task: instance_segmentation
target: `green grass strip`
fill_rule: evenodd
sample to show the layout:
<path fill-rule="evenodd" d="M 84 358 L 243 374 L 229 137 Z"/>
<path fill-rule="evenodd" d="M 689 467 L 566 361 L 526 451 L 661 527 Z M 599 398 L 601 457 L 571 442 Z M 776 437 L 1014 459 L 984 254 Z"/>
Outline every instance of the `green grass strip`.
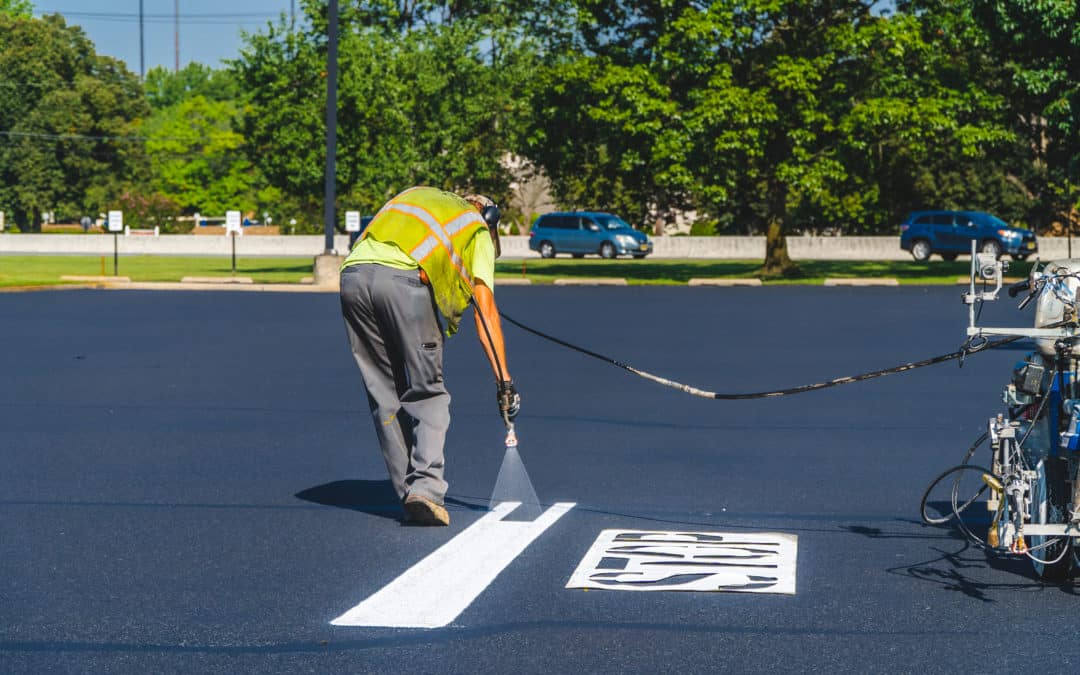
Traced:
<path fill-rule="evenodd" d="M 18 256 L 0 255 L 0 286 L 57 285 L 70 282 L 61 282 L 60 277 L 66 275 L 89 276 L 113 276 L 113 256 Z M 228 277 L 232 275 L 232 263 L 230 257 L 180 257 L 139 255 L 141 256 L 120 256 L 118 274 L 139 282 L 179 282 L 184 276 L 215 276 Z M 302 278 L 312 274 L 312 258 L 281 257 L 265 258 L 238 258 L 236 275 L 252 278 L 255 283 L 299 283 Z"/>
<path fill-rule="evenodd" d="M 523 260 L 505 260 L 496 262 L 497 278 L 526 277 L 534 284 L 551 284 L 556 278 L 573 277 L 624 278 L 632 285 L 683 285 L 693 278 L 753 278 L 761 265 L 761 260 L 648 259 L 644 260 L 556 259 L 527 258 Z M 900 261 L 802 261 L 798 264 L 804 276 L 795 279 L 765 280 L 766 285 L 821 285 L 826 278 L 865 278 L 890 277 L 909 285 L 955 285 L 958 278 L 968 276 L 970 268 L 967 260 L 948 262 L 935 260 L 930 262 Z M 58 285 L 62 275 L 92 276 L 113 274 L 112 256 L 26 256 L 0 255 L 0 286 Z M 230 257 L 181 257 L 140 255 L 119 257 L 119 274 L 135 281 L 179 281 L 186 276 L 231 276 Z M 312 274 L 312 258 L 308 257 L 237 258 L 237 275 L 249 277 L 256 283 L 295 283 Z M 1009 277 L 1027 276 L 1030 263 L 1013 262 L 1008 272 Z"/>

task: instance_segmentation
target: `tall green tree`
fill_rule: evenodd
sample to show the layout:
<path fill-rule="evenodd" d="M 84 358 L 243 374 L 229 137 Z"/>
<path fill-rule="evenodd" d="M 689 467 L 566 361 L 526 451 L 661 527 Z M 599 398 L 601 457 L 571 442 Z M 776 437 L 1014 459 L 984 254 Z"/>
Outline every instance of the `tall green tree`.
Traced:
<path fill-rule="evenodd" d="M 7 14 L 24 18 L 29 18 L 32 16 L 33 6 L 30 0 L 0 0 L 0 13 Z"/>
<path fill-rule="evenodd" d="M 154 66 L 146 74 L 144 86 L 149 103 L 156 110 L 171 107 L 197 96 L 201 96 L 210 101 L 239 103 L 242 99 L 242 93 L 233 72 L 228 69 L 215 69 L 197 62 L 191 62 L 177 72 L 162 66 Z"/>
<path fill-rule="evenodd" d="M 578 0 L 574 5 L 578 37 L 551 67 L 536 95 L 541 130 L 531 156 L 550 172 L 561 197 L 580 203 L 583 194 L 618 205 L 630 213 L 663 215 L 678 208 L 694 207 L 720 224 L 737 224 L 768 233 L 765 275 L 785 275 L 795 272 L 784 247 L 784 235 L 792 230 L 841 224 L 849 231 L 875 227 L 898 209 L 889 199 L 889 175 L 908 175 L 935 152 L 976 161 L 994 144 L 1007 142 L 1011 135 L 1000 125 L 1002 101 L 980 86 L 978 62 L 962 58 L 961 40 L 943 44 L 930 18 L 908 13 L 886 18 L 860 0 L 660 0 L 635 4 L 613 0 Z"/>
<path fill-rule="evenodd" d="M 1079 220 L 1080 200 L 1080 76 L 1080 6 L 1073 0 L 1013 0 L 1009 1 L 973 0 L 974 15 L 989 37 L 988 55 L 1003 65 L 1006 75 L 1001 81 L 1001 90 L 1008 100 L 1015 127 L 1022 141 L 1029 171 L 1011 173 L 1009 179 L 1042 204 L 1044 219 L 1076 224 Z"/>
<path fill-rule="evenodd" d="M 55 212 L 58 218 L 75 219 L 104 211 L 126 186 L 145 175 L 145 154 L 136 130 L 139 122 L 149 111 L 138 79 L 118 60 L 96 54 L 92 44 L 78 27 L 69 27 L 58 14 L 37 20 L 0 14 L 0 86 L 4 103 L 0 108 L 0 210 L 11 212 L 21 227 L 37 228 L 43 212 Z"/>
<path fill-rule="evenodd" d="M 528 40 L 520 39 L 520 24 L 505 15 L 511 3 L 409 3 L 343 2 L 339 51 L 339 83 L 337 191 L 342 204 L 371 211 L 401 189 L 422 183 L 450 189 L 483 191 L 499 198 L 507 195 L 510 177 L 501 160 L 512 149 L 514 136 L 523 126 L 528 104 L 523 93 L 530 71 L 531 48 Z M 324 3 L 304 2 L 310 30 L 291 34 L 283 23 L 270 26 L 266 32 L 250 36 L 235 69 L 251 99 L 244 116 L 244 131 L 253 160 L 257 158 L 271 182 L 314 214 L 318 209 L 323 193 L 326 20 Z"/>
<path fill-rule="evenodd" d="M 266 208 L 278 213 L 275 191 L 263 188 L 260 174 L 243 152 L 244 138 L 233 128 L 239 116 L 237 105 L 230 101 L 211 101 L 200 94 L 156 112 L 148 121 L 145 128 L 147 153 L 152 160 L 152 176 L 149 182 L 153 192 L 163 196 L 188 214 L 199 212 L 211 215 L 223 215 L 228 209 L 259 213 Z"/>

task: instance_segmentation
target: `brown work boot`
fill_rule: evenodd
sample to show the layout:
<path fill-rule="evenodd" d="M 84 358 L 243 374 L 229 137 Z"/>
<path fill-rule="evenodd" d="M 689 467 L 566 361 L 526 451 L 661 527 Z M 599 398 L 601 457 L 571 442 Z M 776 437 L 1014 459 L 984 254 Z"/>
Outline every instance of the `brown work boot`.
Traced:
<path fill-rule="evenodd" d="M 444 526 L 449 525 L 450 520 L 447 510 L 442 506 L 420 495 L 410 495 L 405 499 L 404 506 L 409 522 L 420 525 L 439 525 Z"/>

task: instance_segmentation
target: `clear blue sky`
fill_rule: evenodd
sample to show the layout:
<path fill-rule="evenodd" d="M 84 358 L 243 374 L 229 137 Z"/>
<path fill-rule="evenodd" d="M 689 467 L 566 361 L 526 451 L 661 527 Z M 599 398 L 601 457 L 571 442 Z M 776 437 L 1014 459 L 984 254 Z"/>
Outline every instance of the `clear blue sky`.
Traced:
<path fill-rule="evenodd" d="M 275 22 L 281 13 L 289 15 L 292 0 L 178 0 L 180 17 L 179 46 L 181 67 L 193 60 L 216 67 L 221 60 L 238 56 L 241 43 L 240 31 L 257 32 L 264 30 L 269 21 Z M 95 44 L 99 53 L 115 57 L 125 61 L 132 72 L 140 74 L 139 21 L 139 0 L 32 0 L 36 15 L 59 13 L 65 16 L 69 24 L 81 26 Z M 143 0 L 145 64 L 147 70 L 156 64 L 172 68 L 174 64 L 174 14 L 177 0 Z M 297 17 L 301 16 L 300 3 L 296 0 Z"/>

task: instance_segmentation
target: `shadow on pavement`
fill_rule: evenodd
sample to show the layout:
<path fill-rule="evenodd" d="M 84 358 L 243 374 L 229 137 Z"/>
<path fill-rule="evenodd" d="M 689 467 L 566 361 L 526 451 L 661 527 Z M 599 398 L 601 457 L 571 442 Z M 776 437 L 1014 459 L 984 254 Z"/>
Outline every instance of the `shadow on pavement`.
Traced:
<path fill-rule="evenodd" d="M 336 481 L 305 489 L 295 494 L 298 499 L 322 505 L 348 509 L 397 520 L 402 518 L 403 512 L 396 493 L 389 480 L 363 480 L 356 479 Z"/>

